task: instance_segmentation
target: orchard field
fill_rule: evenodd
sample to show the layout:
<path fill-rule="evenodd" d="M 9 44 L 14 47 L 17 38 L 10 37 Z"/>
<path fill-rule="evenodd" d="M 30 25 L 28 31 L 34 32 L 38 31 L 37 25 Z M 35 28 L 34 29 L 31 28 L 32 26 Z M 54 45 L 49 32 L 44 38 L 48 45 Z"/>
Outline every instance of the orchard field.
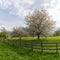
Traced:
<path fill-rule="evenodd" d="M 23 37 L 20 39 L 26 41 L 30 41 L 30 40 L 34 41 L 38 41 L 49 42 L 60 42 L 60 36 L 57 36 L 53 37 L 41 37 L 39 38 L 41 39 L 37 40 L 37 37 Z M 9 38 L 6 40 L 20 40 L 17 36 L 16 38 Z"/>
<path fill-rule="evenodd" d="M 17 47 L 13 45 L 8 44 L 4 42 L 0 42 L 0 60 L 60 60 L 60 53 L 56 54 L 57 53 L 42 53 L 39 51 L 33 51 L 27 48 L 27 49 L 23 47 Z M 47 42 L 60 42 L 60 36 L 56 37 L 58 36 L 54 37 L 50 37 L 44 38 L 46 37 L 41 37 L 39 41 L 42 42 L 40 41 Z M 21 37 L 23 38 L 21 40 L 30 42 L 29 41 L 37 42 L 37 40 L 38 42 L 37 37 L 32 38 L 34 37 Z M 19 38 L 8 38 L 8 40 L 15 41 L 16 40 L 20 40 Z"/>

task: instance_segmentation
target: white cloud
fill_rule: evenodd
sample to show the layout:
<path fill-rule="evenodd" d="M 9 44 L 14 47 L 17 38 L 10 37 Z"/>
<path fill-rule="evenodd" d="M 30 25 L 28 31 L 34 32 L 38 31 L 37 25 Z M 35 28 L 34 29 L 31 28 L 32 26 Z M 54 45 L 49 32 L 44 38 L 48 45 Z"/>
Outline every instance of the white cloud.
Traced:
<path fill-rule="evenodd" d="M 21 0 L 24 2 L 22 3 L 30 4 L 30 5 L 34 4 L 34 0 Z"/>
<path fill-rule="evenodd" d="M 30 9 L 27 9 L 27 5 L 29 7 L 34 4 L 35 1 L 34 0 L 0 0 L 0 8 L 2 8 L 2 9 L 10 9 L 10 12 L 9 12 L 10 14 L 15 14 L 20 16 L 23 16 L 27 14 L 25 13 L 26 11 L 28 12 Z M 26 9 L 27 9 L 27 10 Z"/>
<path fill-rule="evenodd" d="M 50 15 L 52 15 L 54 20 L 57 22 L 57 25 L 55 26 L 59 27 L 60 25 L 60 0 L 42 0 L 40 1 L 41 0 L 36 0 L 37 1 L 41 2 L 42 1 L 42 2 L 40 5 L 37 3 L 36 4 L 35 0 L 5 0 L 0 0 L 0 9 L 4 9 L 9 10 L 9 14 L 11 14 L 19 16 L 23 17 L 21 16 L 26 16 L 28 13 L 29 12 L 33 11 L 29 8 L 33 5 L 34 5 L 34 7 L 37 6 L 38 9 L 38 6 L 37 5 L 41 6 L 45 6 L 43 7 L 47 8 L 48 12 L 49 10 Z M 45 2 L 43 2 L 43 1 L 44 1 Z M 35 5 L 34 4 L 35 2 Z M 33 8 L 33 9 L 34 9 L 35 8 Z M 7 25 L 8 25 L 8 24 L 7 23 Z M 15 26 L 16 26 L 16 25 L 15 24 Z"/>
<path fill-rule="evenodd" d="M 20 20 L 20 18 L 18 19 L 18 17 L 16 17 L 17 19 L 15 19 L 15 17 L 12 18 L 11 16 L 11 21 L 10 21 L 10 17 L 7 18 L 7 16 L 5 16 L 5 19 L 3 19 L 4 18 L 4 16 L 2 16 L 3 18 L 0 18 L 1 20 L 0 20 L 0 26 L 2 26 L 0 27 L 1 28 L 1 27 L 5 27 L 7 30 L 11 30 L 13 27 L 16 27 L 16 26 L 25 26 L 24 22 L 22 21 L 23 20 L 23 16 L 26 16 L 26 14 L 28 14 L 28 12 L 30 12 L 31 10 L 28 8 L 31 7 L 34 4 L 35 0 L 0 0 L 0 9 L 3 9 L 4 12 L 8 10 L 9 14 L 6 15 L 12 16 L 13 14 L 14 16 L 16 15 L 20 17 L 21 16 L 22 19 Z M 3 15 L 6 13 L 3 13 Z M 10 15 L 9 14 L 10 14 Z M 14 19 L 13 19 L 14 18 Z M 12 22 L 11 22 L 12 21 Z"/>
<path fill-rule="evenodd" d="M 56 26 L 59 27 L 60 27 L 60 0 L 50 0 L 49 2 L 45 2 L 41 5 L 44 6 L 46 9 L 47 7 L 47 9 L 50 14 L 51 16 L 52 14 L 52 18 L 56 21 Z"/>
<path fill-rule="evenodd" d="M 60 0 L 56 0 L 58 1 L 54 0 L 54 1 L 51 1 L 51 6 L 54 6 L 49 9 L 50 11 L 49 10 L 50 14 L 54 17 L 53 18 L 56 22 L 56 26 L 59 27 L 60 27 Z"/>

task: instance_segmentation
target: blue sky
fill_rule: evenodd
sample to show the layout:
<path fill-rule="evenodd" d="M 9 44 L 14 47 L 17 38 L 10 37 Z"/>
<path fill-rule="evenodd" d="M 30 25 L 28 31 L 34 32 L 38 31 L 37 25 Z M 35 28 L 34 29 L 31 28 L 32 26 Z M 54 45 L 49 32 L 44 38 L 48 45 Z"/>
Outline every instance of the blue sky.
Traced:
<path fill-rule="evenodd" d="M 56 23 L 56 27 L 60 27 L 60 0 L 0 0 L 0 28 L 3 27 L 4 27 L 8 30 L 11 30 L 13 27 L 24 26 L 25 28 L 26 24 L 25 26 L 25 21 L 24 17 L 30 12 L 31 12 L 35 9 L 40 9 L 42 7 L 47 8 L 47 9 L 50 14 L 50 16 L 51 14 L 54 21 L 55 19 Z"/>

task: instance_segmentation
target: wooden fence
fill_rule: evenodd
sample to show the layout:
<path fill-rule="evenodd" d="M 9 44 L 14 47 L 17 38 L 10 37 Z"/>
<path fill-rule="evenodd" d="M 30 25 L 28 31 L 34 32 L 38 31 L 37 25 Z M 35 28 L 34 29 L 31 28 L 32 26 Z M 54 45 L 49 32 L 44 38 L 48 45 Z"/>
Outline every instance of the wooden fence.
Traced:
<path fill-rule="evenodd" d="M 44 51 L 48 52 L 47 51 L 49 52 L 53 52 L 56 53 L 54 52 L 58 53 L 60 49 L 60 42 L 43 42 L 33 43 L 32 41 L 32 44 L 25 44 L 24 47 L 27 47 L 33 49 L 31 50 L 36 50 L 34 49 L 39 50 L 43 53 Z M 50 51 L 48 51 L 48 50 L 49 50 Z"/>
<path fill-rule="evenodd" d="M 11 45 L 15 45 L 16 47 L 26 47 L 26 48 L 29 48 L 33 50 L 38 50 L 41 51 L 43 53 L 44 51 L 48 51 L 48 52 L 53 50 L 53 52 L 55 51 L 57 54 L 60 51 L 60 42 L 39 42 L 40 41 L 36 42 L 36 41 L 20 41 L 20 40 L 13 40 L 13 41 L 12 40 L 3 40 L 3 42 L 11 44 Z M 48 50 L 50 50 L 48 51 Z"/>

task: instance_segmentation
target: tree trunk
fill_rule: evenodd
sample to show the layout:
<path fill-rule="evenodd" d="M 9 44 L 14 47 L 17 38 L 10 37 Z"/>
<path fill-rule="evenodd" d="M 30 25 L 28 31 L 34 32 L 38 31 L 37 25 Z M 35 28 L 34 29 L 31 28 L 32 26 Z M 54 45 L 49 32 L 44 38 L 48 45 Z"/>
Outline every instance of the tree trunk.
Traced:
<path fill-rule="evenodd" d="M 19 37 L 20 39 L 21 41 L 21 36 Z"/>
<path fill-rule="evenodd" d="M 40 34 L 39 33 L 37 35 L 39 41 L 39 39 Z"/>

